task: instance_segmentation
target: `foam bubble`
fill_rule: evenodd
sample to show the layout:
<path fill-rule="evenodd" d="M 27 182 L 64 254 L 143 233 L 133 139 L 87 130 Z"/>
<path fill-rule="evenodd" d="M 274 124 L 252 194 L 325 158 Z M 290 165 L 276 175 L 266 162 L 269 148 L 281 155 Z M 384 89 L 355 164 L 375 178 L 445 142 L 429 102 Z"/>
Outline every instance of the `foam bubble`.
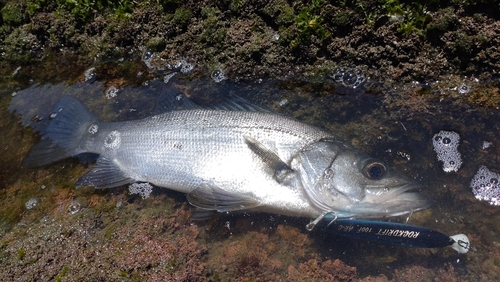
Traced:
<path fill-rule="evenodd" d="M 107 88 L 105 95 L 107 99 L 109 99 L 113 98 L 117 96 L 118 90 L 115 86 L 111 86 Z"/>
<path fill-rule="evenodd" d="M 72 201 L 69 205 L 67 209 L 67 212 L 72 215 L 76 214 L 77 213 L 81 210 L 81 204 L 77 201 Z"/>
<path fill-rule="evenodd" d="M 211 77 L 216 83 L 218 83 L 226 79 L 227 79 L 225 75 L 222 70 L 218 69 L 212 72 Z"/>
<path fill-rule="evenodd" d="M 25 204 L 26 209 L 30 210 L 37 206 L 39 204 L 39 200 L 36 198 L 32 198 L 28 200 Z"/>
<path fill-rule="evenodd" d="M 153 60 L 154 52 L 150 50 L 146 50 L 143 54 L 142 56 L 142 60 L 147 67 L 149 69 L 153 69 L 152 60 Z"/>
<path fill-rule="evenodd" d="M 335 71 L 330 77 L 332 77 L 336 82 L 340 83 L 345 86 L 350 88 L 355 89 L 360 86 L 365 82 L 366 78 L 363 73 L 359 70 L 347 71 L 341 68 Z"/>
<path fill-rule="evenodd" d="M 92 134 L 96 134 L 98 131 L 98 124 L 94 123 L 90 125 L 88 129 L 88 133 Z"/>
<path fill-rule="evenodd" d="M 492 205 L 496 206 L 500 205 L 500 174 L 495 173 L 491 171 L 485 166 L 481 166 L 476 174 L 471 181 L 470 186 L 477 200 L 488 201 Z"/>
<path fill-rule="evenodd" d="M 96 71 L 95 67 L 92 67 L 88 69 L 84 72 L 84 80 L 87 82 L 92 82 L 96 79 L 97 75 L 96 76 Z"/>
<path fill-rule="evenodd" d="M 463 83 L 457 88 L 457 92 L 462 95 L 464 95 L 470 92 L 471 88 L 471 86 L 467 84 L 465 82 Z"/>
<path fill-rule="evenodd" d="M 133 194 L 138 194 L 144 199 L 148 198 L 152 191 L 153 187 L 151 184 L 147 183 L 134 183 L 128 186 L 128 188 L 130 193 Z"/>
<path fill-rule="evenodd" d="M 194 66 L 186 61 L 186 59 L 185 61 L 184 59 L 180 61 L 181 65 L 180 72 L 184 74 L 187 73 L 188 73 L 194 69 Z"/>
<path fill-rule="evenodd" d="M 433 146 L 436 153 L 439 161 L 443 162 L 443 169 L 445 172 L 458 171 L 462 164 L 462 159 L 461 155 L 458 151 L 458 147 L 460 138 L 459 134 L 455 132 L 443 130 L 433 136 Z"/>

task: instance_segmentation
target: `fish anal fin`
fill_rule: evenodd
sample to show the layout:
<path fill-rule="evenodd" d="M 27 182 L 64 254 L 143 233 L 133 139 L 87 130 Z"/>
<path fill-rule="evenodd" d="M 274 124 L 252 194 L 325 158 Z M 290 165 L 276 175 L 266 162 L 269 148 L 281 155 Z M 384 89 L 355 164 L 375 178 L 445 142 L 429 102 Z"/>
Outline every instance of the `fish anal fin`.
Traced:
<path fill-rule="evenodd" d="M 97 161 L 96 165 L 91 169 L 91 171 L 81 177 L 76 183 L 77 186 L 92 186 L 98 189 L 109 188 L 116 187 L 134 182 L 136 181 L 124 175 L 120 168 L 115 165 L 112 161 L 105 157 L 100 156 Z"/>
<path fill-rule="evenodd" d="M 226 212 L 249 209 L 257 207 L 261 205 L 259 202 L 252 197 L 245 195 L 238 194 L 226 191 L 208 184 L 204 184 L 187 194 L 187 199 L 191 205 L 202 209 L 211 210 L 215 210 L 219 212 Z"/>
<path fill-rule="evenodd" d="M 199 208 L 198 207 L 194 207 L 191 211 L 191 220 L 195 221 L 199 221 L 208 220 L 217 215 L 217 211 Z"/>
<path fill-rule="evenodd" d="M 262 161 L 265 165 L 271 169 L 274 173 L 273 177 L 278 183 L 282 183 L 290 179 L 291 173 L 292 175 L 294 171 L 290 168 L 290 166 L 280 159 L 280 157 L 274 152 L 266 147 L 260 142 L 251 136 L 246 135 L 242 137 L 244 137 L 245 141 L 248 146 Z"/>

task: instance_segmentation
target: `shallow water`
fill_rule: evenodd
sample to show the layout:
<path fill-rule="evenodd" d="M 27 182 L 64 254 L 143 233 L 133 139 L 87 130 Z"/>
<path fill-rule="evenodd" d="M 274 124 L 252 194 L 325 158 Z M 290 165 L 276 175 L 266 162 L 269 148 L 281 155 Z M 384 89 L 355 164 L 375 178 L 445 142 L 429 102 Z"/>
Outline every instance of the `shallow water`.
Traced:
<path fill-rule="evenodd" d="M 4 153 L 0 165 L 2 181 L 0 220 L 2 239 L 0 261 L 12 269 L 3 273 L 23 273 L 23 268 L 33 268 L 43 258 L 33 254 L 33 247 L 44 248 L 33 242 L 31 228 L 50 233 L 54 227 L 43 222 L 52 222 L 64 230 L 76 224 L 84 225 L 90 214 L 99 214 L 100 225 L 80 229 L 95 237 L 77 237 L 73 239 L 100 242 L 112 248 L 118 239 L 117 230 L 124 231 L 119 223 L 132 216 L 142 219 L 167 217 L 187 209 L 183 195 L 155 187 L 151 196 L 145 201 L 122 188 L 100 191 L 89 189 L 75 190 L 73 183 L 89 166 L 70 159 L 37 169 L 20 168 L 21 159 L 36 140 L 34 132 L 43 130 L 49 120 L 53 105 L 62 95 L 71 95 L 80 99 L 94 114 L 107 121 L 133 120 L 145 117 L 161 110 L 162 92 L 180 90 L 198 104 L 207 105 L 216 104 L 228 96 L 235 94 L 276 111 L 327 129 L 352 143 L 369 154 L 385 161 L 393 168 L 423 183 L 422 192 L 434 200 L 434 206 L 429 210 L 409 216 L 408 223 L 433 229 L 449 235 L 464 233 L 471 239 L 471 250 L 466 254 L 459 254 L 450 248 L 438 249 L 423 249 L 395 246 L 341 237 L 315 230 L 309 234 L 305 229 L 308 220 L 267 214 L 239 214 L 220 217 L 206 222 L 184 222 L 175 228 L 198 228 L 192 239 L 208 249 L 190 259 L 206 264 L 200 273 L 205 279 L 214 281 L 253 279 L 290 278 L 297 268 L 310 275 L 315 272 L 309 264 L 313 260 L 321 262 L 339 259 L 357 270 L 357 277 L 373 276 L 382 281 L 381 273 L 390 279 L 425 280 L 436 277 L 446 278 L 457 277 L 467 280 L 496 280 L 500 274 L 500 226 L 499 222 L 500 207 L 475 199 L 470 183 L 480 166 L 487 166 L 492 172 L 500 172 L 499 155 L 500 140 L 498 131 L 499 109 L 487 109 L 464 102 L 461 85 L 457 86 L 456 95 L 441 94 L 437 88 L 416 84 L 388 90 L 374 78 L 356 82 L 354 69 L 343 75 L 345 81 L 334 75 L 327 77 L 291 77 L 281 80 L 238 81 L 222 80 L 202 70 L 151 72 L 115 78 L 102 71 L 117 68 L 115 62 L 109 66 L 101 66 L 86 82 L 81 75 L 80 82 L 58 81 L 25 81 L 18 79 L 17 87 L 10 86 L 1 91 L 2 119 L 0 124 L 5 135 L 1 143 Z M 433 136 L 442 130 L 453 131 L 460 135 L 458 150 L 464 162 L 458 171 L 445 172 L 433 148 Z M 132 267 L 124 262 L 119 268 L 113 262 L 104 267 L 104 276 L 112 280 L 118 277 L 147 277 L 148 269 L 167 266 L 153 262 L 150 267 Z M 62 257 L 51 273 L 62 274 L 69 282 L 76 279 L 80 266 Z M 263 250 L 251 256 L 241 257 L 237 253 L 255 247 Z M 229 259 L 224 267 L 218 268 L 210 263 L 222 257 Z M 317 270 L 317 280 L 330 279 Z M 179 262 L 172 266 L 171 274 L 181 267 Z M 31 199 L 36 199 L 36 206 L 24 205 Z M 24 242 L 23 252 L 17 244 L 16 240 Z M 407 217 L 392 219 L 404 223 Z M 126 227 L 135 235 L 133 224 Z M 105 233 L 100 238 L 95 228 Z M 152 241 L 158 237 L 145 235 Z M 306 238 L 300 243 L 296 242 L 297 238 Z M 469 91 L 481 91 L 478 86 Z"/>

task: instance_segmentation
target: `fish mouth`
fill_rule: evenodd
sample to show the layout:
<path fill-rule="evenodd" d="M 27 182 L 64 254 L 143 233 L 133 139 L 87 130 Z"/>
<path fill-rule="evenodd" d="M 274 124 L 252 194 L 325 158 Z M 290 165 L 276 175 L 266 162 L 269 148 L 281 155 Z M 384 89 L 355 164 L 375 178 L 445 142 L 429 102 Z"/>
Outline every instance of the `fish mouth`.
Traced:
<path fill-rule="evenodd" d="M 411 213 L 429 208 L 431 207 L 432 201 L 427 196 L 415 191 L 421 187 L 418 184 L 408 183 L 396 188 L 392 188 L 385 192 L 371 193 L 372 189 L 367 189 L 367 194 L 363 200 L 352 205 L 347 213 L 351 214 L 345 217 L 362 218 L 380 218 L 398 216 Z"/>

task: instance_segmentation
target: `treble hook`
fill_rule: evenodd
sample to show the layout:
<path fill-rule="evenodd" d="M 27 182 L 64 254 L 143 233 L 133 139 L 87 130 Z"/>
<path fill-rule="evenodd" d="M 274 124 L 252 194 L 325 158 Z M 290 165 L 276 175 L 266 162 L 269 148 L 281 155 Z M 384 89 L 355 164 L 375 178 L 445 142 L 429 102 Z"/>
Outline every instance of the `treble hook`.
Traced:
<path fill-rule="evenodd" d="M 309 231 L 312 231 L 317 224 L 327 215 L 329 214 L 333 214 L 334 216 L 334 218 L 329 222 L 327 226 L 330 226 L 333 222 L 337 220 L 338 217 L 336 212 L 330 211 L 326 211 L 328 212 L 324 212 L 318 216 L 315 220 L 306 225 L 306 229 Z"/>

